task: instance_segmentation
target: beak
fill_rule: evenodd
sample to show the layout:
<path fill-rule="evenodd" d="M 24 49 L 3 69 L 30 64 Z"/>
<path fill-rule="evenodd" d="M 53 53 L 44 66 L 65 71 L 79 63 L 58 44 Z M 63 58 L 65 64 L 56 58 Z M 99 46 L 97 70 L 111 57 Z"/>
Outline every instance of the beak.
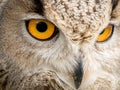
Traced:
<path fill-rule="evenodd" d="M 78 89 L 82 81 L 83 75 L 83 68 L 82 63 L 79 63 L 77 67 L 74 72 L 74 81 L 76 89 Z"/>

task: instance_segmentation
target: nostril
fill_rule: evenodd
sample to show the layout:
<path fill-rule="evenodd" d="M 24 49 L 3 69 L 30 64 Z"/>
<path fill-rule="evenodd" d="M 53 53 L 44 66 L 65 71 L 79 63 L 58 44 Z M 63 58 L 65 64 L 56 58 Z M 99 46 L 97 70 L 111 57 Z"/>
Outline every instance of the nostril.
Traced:
<path fill-rule="evenodd" d="M 83 68 L 82 63 L 79 63 L 77 67 L 74 72 L 74 81 L 76 89 L 78 89 L 82 81 L 83 75 Z"/>

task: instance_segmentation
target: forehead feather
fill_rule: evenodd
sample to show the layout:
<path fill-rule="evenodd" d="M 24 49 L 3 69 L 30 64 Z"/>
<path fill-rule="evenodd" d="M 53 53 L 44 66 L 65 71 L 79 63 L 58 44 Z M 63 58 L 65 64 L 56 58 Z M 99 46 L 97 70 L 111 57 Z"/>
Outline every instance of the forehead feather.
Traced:
<path fill-rule="evenodd" d="M 62 28 L 63 27 L 68 29 L 69 27 L 69 32 L 67 33 L 71 33 L 76 31 L 78 34 L 78 32 L 82 32 L 87 30 L 88 32 L 88 30 L 92 32 L 94 32 L 94 30 L 98 30 L 98 25 L 99 27 L 103 25 L 103 26 L 105 25 L 108 20 L 109 22 L 111 11 L 112 6 L 111 4 L 111 0 L 44 0 L 45 9 L 46 17 L 47 17 L 55 23 Z"/>

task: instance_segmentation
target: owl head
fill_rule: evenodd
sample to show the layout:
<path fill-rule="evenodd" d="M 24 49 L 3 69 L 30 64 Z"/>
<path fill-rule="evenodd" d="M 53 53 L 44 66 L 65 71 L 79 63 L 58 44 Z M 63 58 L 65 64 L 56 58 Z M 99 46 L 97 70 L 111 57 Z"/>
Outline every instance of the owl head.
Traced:
<path fill-rule="evenodd" d="M 103 90 L 119 90 L 120 88 L 120 37 L 120 11 L 119 13 L 120 5 L 120 0 L 58 0 L 0 0 L 0 89 L 3 90 Z"/>

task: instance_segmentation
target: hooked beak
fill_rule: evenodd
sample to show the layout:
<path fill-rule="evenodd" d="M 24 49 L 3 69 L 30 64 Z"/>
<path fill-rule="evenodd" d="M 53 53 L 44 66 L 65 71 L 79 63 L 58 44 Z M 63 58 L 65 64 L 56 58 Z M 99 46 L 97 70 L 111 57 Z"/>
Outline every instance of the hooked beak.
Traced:
<path fill-rule="evenodd" d="M 82 81 L 83 75 L 83 68 L 82 63 L 79 63 L 77 67 L 74 72 L 74 81 L 76 89 L 78 89 Z"/>

